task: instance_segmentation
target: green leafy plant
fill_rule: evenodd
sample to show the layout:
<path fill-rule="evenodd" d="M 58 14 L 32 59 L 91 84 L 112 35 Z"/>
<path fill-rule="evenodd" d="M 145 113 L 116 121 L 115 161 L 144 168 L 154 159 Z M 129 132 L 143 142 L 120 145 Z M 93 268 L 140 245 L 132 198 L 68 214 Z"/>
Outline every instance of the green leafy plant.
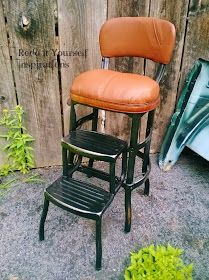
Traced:
<path fill-rule="evenodd" d="M 34 150 L 31 146 L 31 142 L 35 140 L 27 132 L 26 134 L 26 129 L 23 125 L 23 116 L 24 112 L 22 107 L 18 104 L 13 110 L 3 109 L 2 113 L 2 117 L 0 119 L 0 126 L 2 126 L 6 133 L 0 136 L 0 137 L 5 139 L 7 143 L 3 149 L 6 153 L 6 163 L 0 167 L 0 176 L 4 176 L 12 171 L 17 170 L 24 174 L 28 172 L 30 168 L 34 167 L 34 160 L 32 152 Z"/>
<path fill-rule="evenodd" d="M 193 270 L 192 264 L 186 266 L 183 262 L 180 256 L 183 252 L 181 249 L 175 248 L 168 244 L 167 247 L 162 245 L 155 246 L 151 245 L 136 252 L 131 252 L 131 265 L 125 269 L 125 280 L 159 280 L 192 280 L 192 268 Z"/>

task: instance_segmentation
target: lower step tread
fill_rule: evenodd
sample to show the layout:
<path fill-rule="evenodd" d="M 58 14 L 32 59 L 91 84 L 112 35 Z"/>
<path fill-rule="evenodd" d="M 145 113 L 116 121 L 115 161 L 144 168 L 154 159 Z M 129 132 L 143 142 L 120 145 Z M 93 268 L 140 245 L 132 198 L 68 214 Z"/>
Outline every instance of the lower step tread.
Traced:
<path fill-rule="evenodd" d="M 45 195 L 49 201 L 51 201 L 69 211 L 74 212 L 82 216 L 95 215 L 100 216 L 106 209 L 109 205 L 113 199 L 113 195 L 106 191 L 100 188 L 88 183 L 69 178 L 61 177 L 57 180 L 45 190 Z"/>

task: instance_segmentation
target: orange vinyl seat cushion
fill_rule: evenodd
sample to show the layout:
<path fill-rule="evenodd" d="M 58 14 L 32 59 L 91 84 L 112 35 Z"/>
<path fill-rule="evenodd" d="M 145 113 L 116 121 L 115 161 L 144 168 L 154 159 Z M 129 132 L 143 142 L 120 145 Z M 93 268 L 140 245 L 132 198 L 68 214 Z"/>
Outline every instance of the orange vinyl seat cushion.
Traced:
<path fill-rule="evenodd" d="M 70 92 L 72 101 L 86 105 L 112 111 L 127 113 L 141 113 L 153 110 L 159 105 L 160 99 L 158 83 L 149 77 L 136 74 L 118 72 L 110 70 L 99 69 L 85 72 L 76 77 L 72 85 Z"/>

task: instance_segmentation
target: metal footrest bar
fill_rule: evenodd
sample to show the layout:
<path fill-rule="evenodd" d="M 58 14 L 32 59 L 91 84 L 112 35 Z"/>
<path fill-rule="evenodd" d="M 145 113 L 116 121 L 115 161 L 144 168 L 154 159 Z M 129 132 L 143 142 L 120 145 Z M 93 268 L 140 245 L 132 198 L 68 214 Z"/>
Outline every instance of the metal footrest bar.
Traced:
<path fill-rule="evenodd" d="M 110 182 L 110 177 L 109 173 L 99 170 L 96 169 L 91 167 L 81 165 L 81 166 L 78 167 L 76 171 L 79 171 L 87 175 L 89 175 L 105 181 Z M 115 176 L 115 189 L 114 193 L 116 193 L 122 185 L 124 181 L 124 179 L 120 177 L 120 178 L 117 176 Z"/>
<path fill-rule="evenodd" d="M 139 150 L 145 147 L 146 144 L 151 140 L 151 136 L 152 136 L 150 132 L 149 134 L 145 139 L 143 142 L 139 143 L 138 142 L 137 149 L 138 150 Z"/>
<path fill-rule="evenodd" d="M 145 174 L 143 174 L 143 177 L 141 179 L 134 181 L 131 183 L 130 184 L 126 183 L 124 184 L 131 189 L 131 191 L 143 184 L 145 183 L 148 178 L 149 174 L 151 170 L 151 166 L 149 165 L 148 164 L 147 170 Z"/>
<path fill-rule="evenodd" d="M 92 167 L 82 165 L 80 166 L 79 166 L 77 170 L 84 174 L 89 175 L 93 177 L 95 177 L 102 180 L 109 182 L 110 178 L 109 173 L 97 169 Z M 116 179 L 117 181 L 117 178 Z"/>
<path fill-rule="evenodd" d="M 131 191 L 138 187 L 146 182 L 149 176 L 151 169 L 151 163 L 149 158 L 149 154 L 147 157 L 148 157 L 148 165 L 146 165 L 146 171 L 142 173 L 143 175 L 143 176 L 140 180 L 134 181 L 131 183 L 127 183 L 123 184 L 123 186 L 125 185 L 131 189 Z M 145 153 L 140 151 L 137 151 L 136 156 L 141 157 L 139 158 L 144 159 L 145 155 Z M 138 143 L 138 147 L 142 145 L 146 145 L 148 140 L 150 141 L 151 137 L 150 135 L 145 139 L 145 141 L 139 144 Z M 147 140 L 146 142 L 146 139 L 149 139 Z M 142 148 L 144 147 L 139 147 Z"/>

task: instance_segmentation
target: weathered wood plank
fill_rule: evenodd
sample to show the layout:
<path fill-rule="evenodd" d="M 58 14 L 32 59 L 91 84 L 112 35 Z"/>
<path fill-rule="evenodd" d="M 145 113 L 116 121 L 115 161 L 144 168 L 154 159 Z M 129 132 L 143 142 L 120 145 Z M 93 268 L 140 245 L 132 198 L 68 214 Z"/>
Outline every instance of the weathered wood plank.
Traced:
<path fill-rule="evenodd" d="M 12 72 L 8 43 L 7 35 L 5 18 L 3 13 L 3 9 L 2 2 L 0 2 L 0 78 L 0 110 L 1 112 L 3 108 L 7 108 L 11 109 L 15 107 L 16 103 L 16 98 L 14 85 Z M 5 141 L 4 141 L 0 139 L 0 164 L 1 166 L 4 162 L 4 153 L 1 148 L 5 145 Z M 1 129 L 0 134 L 3 134 L 3 129 Z"/>
<path fill-rule="evenodd" d="M 166 72 L 162 80 L 161 85 L 161 103 L 157 110 L 156 115 L 152 141 L 151 151 L 154 152 L 160 151 L 159 150 L 165 131 L 175 107 L 177 91 L 179 79 L 179 74 L 181 62 L 185 32 L 186 20 L 188 9 L 188 0 L 179 1 L 159 0 L 160 1 L 151 0 L 150 15 L 156 17 L 168 20 L 175 24 L 177 36 L 176 41 L 176 45 L 172 61 L 166 68 Z M 153 76 L 153 65 L 148 62 L 146 66 L 146 74 Z"/>
<path fill-rule="evenodd" d="M 58 74 L 58 69 L 56 56 L 53 51 L 56 47 L 55 34 L 55 25 L 54 16 L 55 4 L 54 0 L 44 1 L 39 0 L 33 1 L 24 0 L 14 1 L 9 0 L 5 2 L 5 10 L 8 23 L 8 29 L 12 53 L 12 57 L 17 94 L 19 104 L 22 105 L 25 111 L 25 125 L 30 133 L 35 139 L 34 145 L 36 166 L 46 166 L 59 164 L 61 161 L 60 139 L 62 135 L 62 129 L 60 109 L 59 83 Z"/>
<path fill-rule="evenodd" d="M 69 68 L 61 68 L 62 92 L 63 113 L 64 123 L 64 128 L 65 134 L 68 133 L 69 127 L 69 106 L 67 106 L 67 101 L 69 97 L 69 90 L 75 76 L 87 70 L 95 68 L 100 68 L 101 58 L 99 47 L 99 29 L 106 19 L 107 2 L 103 0 L 99 0 L 95 1 L 91 0 L 86 1 L 84 0 L 58 0 L 58 12 L 59 34 L 60 50 L 67 50 L 75 52 L 80 52 L 81 55 L 74 55 L 65 57 L 65 61 L 69 64 Z M 78 115 L 81 117 L 92 110 L 83 106 L 79 106 Z"/>
<path fill-rule="evenodd" d="M 118 17 L 125 16 L 148 16 L 149 10 L 149 0 L 138 1 L 130 0 L 123 1 L 117 0 L 108 0 L 108 18 Z M 106 112 L 105 128 L 105 132 L 111 134 L 123 139 L 127 139 L 129 134 L 130 128 L 130 119 L 126 115 L 110 112 Z M 144 60 L 137 58 L 118 58 L 111 61 L 110 68 L 114 69 L 118 71 L 125 72 L 144 73 Z"/>
<path fill-rule="evenodd" d="M 192 0 L 190 4 L 190 9 L 188 17 L 187 33 L 186 34 L 184 50 L 181 75 L 179 90 L 178 95 L 180 95 L 186 76 L 196 60 L 199 58 L 203 58 L 204 59 L 209 60 L 209 35 L 208 37 L 209 31 L 209 0 L 200 1 Z"/>

